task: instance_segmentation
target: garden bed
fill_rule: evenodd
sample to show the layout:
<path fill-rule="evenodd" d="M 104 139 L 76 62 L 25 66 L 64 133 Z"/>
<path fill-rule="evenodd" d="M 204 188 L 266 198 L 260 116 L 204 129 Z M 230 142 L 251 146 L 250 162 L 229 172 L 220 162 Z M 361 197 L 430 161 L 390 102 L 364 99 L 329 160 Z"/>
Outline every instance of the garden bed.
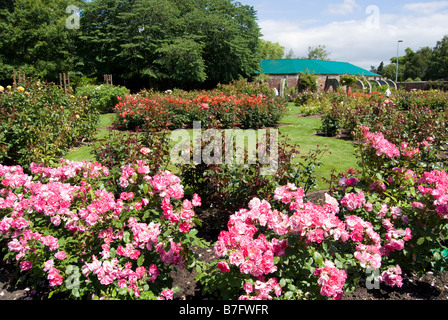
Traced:
<path fill-rule="evenodd" d="M 157 136 L 148 135 L 144 140 L 118 137 L 94 150 L 98 163 L 65 161 L 52 166 L 32 163 L 29 168 L 31 175 L 24 172 L 28 168 L 0 166 L 1 183 L 0 206 L 4 215 L 0 223 L 5 258 L 19 261 L 19 266 L 3 265 L 2 291 L 4 299 L 118 299 L 232 300 L 241 299 L 319 300 L 337 299 L 356 300 L 388 300 L 445 299 L 447 286 L 445 269 L 447 264 L 448 196 L 448 174 L 435 157 L 445 141 L 436 125 L 422 136 L 413 135 L 414 127 L 410 125 L 398 133 L 373 122 L 375 129 L 357 125 L 354 131 L 355 149 L 360 169 L 333 170 L 327 190 L 309 195 L 323 151 L 319 149 L 302 154 L 300 166 L 291 161 L 295 148 L 279 147 L 279 166 L 274 177 L 267 178 L 260 175 L 259 167 L 241 166 L 184 166 L 173 173 L 165 170 L 170 146 Z M 296 109 L 279 122 L 296 125 L 281 128 L 282 133 L 305 140 L 353 145 L 347 141 L 314 136 L 320 119 L 298 118 Z M 378 289 L 366 290 L 366 267 L 376 270 Z M 27 279 L 23 284 L 33 284 L 31 291 L 25 287 L 13 288 L 15 281 L 13 271 Z M 213 103 L 201 101 L 204 105 L 198 112 L 207 113 Z M 345 152 L 345 157 L 352 158 L 352 152 Z M 342 160 L 334 153 L 331 160 Z M 432 117 L 426 123 L 438 123 Z M 411 123 L 421 123 L 419 117 Z"/>
<path fill-rule="evenodd" d="M 343 295 L 342 300 L 448 300 L 448 272 L 442 272 L 437 275 L 430 271 L 422 276 L 419 276 L 412 272 L 404 272 L 403 277 L 403 286 L 400 288 L 381 285 L 379 289 L 367 289 L 365 280 L 361 279 L 359 284 L 354 291 Z M 14 266 L 3 261 L 3 255 L 0 254 L 0 300 L 46 300 L 51 290 L 44 280 L 38 287 L 38 290 L 32 290 L 25 284 L 17 286 L 15 284 L 17 277 Z M 196 272 L 189 272 L 184 269 L 180 269 L 171 273 L 173 280 L 173 286 L 179 287 L 180 291 L 174 294 L 174 300 L 185 300 L 190 301 L 208 299 L 208 297 L 202 295 L 200 283 L 195 280 Z M 208 210 L 199 212 L 199 218 L 206 222 L 199 229 L 200 236 L 211 242 L 215 242 L 219 231 L 216 227 L 207 222 L 213 217 L 213 213 Z M 212 248 L 196 248 L 192 250 L 199 254 L 199 258 L 206 262 L 211 262 L 214 258 L 214 253 Z M 323 203 L 326 190 L 309 193 L 307 197 L 311 201 L 315 203 Z M 62 300 L 67 299 L 65 295 L 59 295 L 52 298 Z"/>
<path fill-rule="evenodd" d="M 412 273 L 403 276 L 403 286 L 400 288 L 393 288 L 383 285 L 378 289 L 367 289 L 364 281 L 361 280 L 360 285 L 351 293 L 347 293 L 343 295 L 342 300 L 448 300 L 448 273 L 444 272 L 436 276 L 432 272 L 428 272 L 425 276 L 418 276 Z M 14 269 L 11 265 L 7 265 L 2 261 L 0 264 L 0 300 L 46 300 L 50 291 L 43 282 L 41 288 L 36 292 L 31 291 L 29 286 L 24 285 L 18 286 L 14 286 Z M 174 299 L 181 300 L 202 300 L 200 284 L 195 281 L 195 274 L 184 270 L 179 270 L 173 276 L 173 284 L 179 287 L 180 291 L 174 295 Z M 205 260 L 211 260 L 214 251 L 201 249 L 201 257 Z M 64 299 L 67 297 L 59 296 L 55 299 Z"/>

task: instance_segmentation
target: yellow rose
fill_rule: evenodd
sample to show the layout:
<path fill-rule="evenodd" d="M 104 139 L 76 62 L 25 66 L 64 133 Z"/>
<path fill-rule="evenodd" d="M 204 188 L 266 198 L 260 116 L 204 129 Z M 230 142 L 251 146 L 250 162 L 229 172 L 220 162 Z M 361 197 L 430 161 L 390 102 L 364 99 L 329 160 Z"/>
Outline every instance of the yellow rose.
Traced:
<path fill-rule="evenodd" d="M 76 119 L 79 119 L 81 117 L 77 114 L 75 115 Z"/>
<path fill-rule="evenodd" d="M 2 86 L 0 86 L 0 92 L 3 92 L 4 91 L 4 87 Z"/>
<path fill-rule="evenodd" d="M 17 91 L 22 92 L 25 90 L 22 86 L 19 86 L 17 89 Z"/>
<path fill-rule="evenodd" d="M 8 85 L 6 88 L 9 90 L 13 89 L 12 88 L 11 85 Z"/>

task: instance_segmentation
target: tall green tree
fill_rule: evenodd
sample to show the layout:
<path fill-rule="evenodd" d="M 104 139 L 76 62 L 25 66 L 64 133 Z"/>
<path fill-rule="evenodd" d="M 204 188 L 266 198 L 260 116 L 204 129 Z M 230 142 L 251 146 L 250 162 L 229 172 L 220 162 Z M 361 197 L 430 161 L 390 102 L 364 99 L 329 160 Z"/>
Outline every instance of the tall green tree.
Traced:
<path fill-rule="evenodd" d="M 276 43 L 262 39 L 260 39 L 260 57 L 262 60 L 277 59 L 282 59 L 285 55 L 285 47 L 282 46 L 278 43 Z"/>
<path fill-rule="evenodd" d="M 259 41 L 260 33 L 253 8 L 230 0 L 186 0 L 182 1 L 166 0 L 91 0 L 81 14 L 81 34 L 78 43 L 80 62 L 85 73 L 100 75 L 104 73 L 111 73 L 122 77 L 127 84 L 133 81 L 139 85 L 164 87 L 175 86 L 185 87 L 202 84 L 215 85 L 220 82 L 227 82 L 240 77 L 247 77 L 260 67 Z"/>
<path fill-rule="evenodd" d="M 195 27 L 188 33 L 198 35 L 205 44 L 203 57 L 206 63 L 207 71 L 208 83 L 214 85 L 220 82 L 227 82 L 242 77 L 248 77 L 255 71 L 259 69 L 260 65 L 259 39 L 261 35 L 259 26 L 256 21 L 256 13 L 253 7 L 230 0 L 196 0 L 195 2 L 199 5 L 194 18 L 185 17 L 184 22 L 188 25 Z"/>
<path fill-rule="evenodd" d="M 414 79 L 429 80 L 430 77 L 429 70 L 432 58 L 432 49 L 429 47 L 424 47 L 414 53 L 410 48 L 407 52 L 405 63 L 404 78 L 407 79 L 409 78 Z"/>
<path fill-rule="evenodd" d="M 420 79 L 425 81 L 430 80 L 448 80 L 448 35 L 441 40 L 437 42 L 436 46 L 432 48 L 428 46 L 423 47 L 414 52 L 410 47 L 405 50 L 406 54 L 398 58 L 399 66 L 398 76 L 400 81 L 404 81 L 408 79 Z M 384 66 L 383 61 L 377 70 L 380 75 L 395 80 L 397 57 L 392 57 L 390 60 L 391 64 Z"/>
<path fill-rule="evenodd" d="M 305 58 L 309 59 L 322 60 L 326 60 L 326 61 L 330 60 L 330 54 L 327 49 L 325 45 L 320 45 L 312 47 L 310 46 L 308 49 L 308 56 Z"/>
<path fill-rule="evenodd" d="M 433 50 L 430 68 L 431 80 L 448 80 L 448 34 L 440 41 L 439 40 Z"/>
<path fill-rule="evenodd" d="M 25 72 L 29 77 L 38 74 L 42 78 L 52 81 L 57 81 L 59 73 L 68 72 L 73 69 L 75 46 L 73 39 L 77 36 L 75 30 L 67 28 L 66 21 L 69 16 L 66 12 L 68 6 L 77 2 L 66 0 L 1 0 L 0 5 L 0 26 L 2 33 L 0 40 L 0 82 L 11 82 L 13 70 Z"/>

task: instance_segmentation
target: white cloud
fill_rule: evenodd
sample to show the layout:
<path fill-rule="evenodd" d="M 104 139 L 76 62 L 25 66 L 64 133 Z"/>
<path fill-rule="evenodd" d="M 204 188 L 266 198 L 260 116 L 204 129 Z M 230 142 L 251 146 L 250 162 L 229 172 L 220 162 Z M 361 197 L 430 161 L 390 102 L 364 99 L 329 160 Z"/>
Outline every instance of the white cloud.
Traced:
<path fill-rule="evenodd" d="M 298 22 L 274 20 L 259 21 L 265 39 L 277 42 L 286 47 L 286 51 L 293 49 L 297 56 L 307 56 L 308 46 L 325 45 L 330 53 L 330 58 L 339 61 L 346 61 L 367 69 L 371 66 L 378 66 L 382 60 L 387 64 L 390 58 L 396 55 L 397 45 L 397 40 L 404 40 L 404 43 L 400 44 L 400 54 L 404 54 L 404 50 L 409 47 L 415 51 L 425 46 L 434 47 L 438 41 L 448 34 L 448 24 L 447 13 L 439 10 L 427 15 L 418 15 L 410 12 L 406 15 L 386 14 L 380 14 L 381 19 L 378 28 L 370 28 L 367 22 L 368 14 L 365 20 L 350 20 L 333 22 L 318 26 L 307 26 Z"/>
<path fill-rule="evenodd" d="M 334 15 L 343 15 L 341 16 L 347 15 L 352 13 L 356 10 L 354 9 L 359 9 L 360 7 L 356 2 L 355 0 L 344 0 L 343 3 L 337 4 L 329 4 L 326 13 Z"/>
<path fill-rule="evenodd" d="M 434 1 L 430 2 L 427 2 L 411 3 L 404 5 L 405 9 L 418 14 L 429 15 L 437 12 L 443 9 L 447 9 L 448 5 L 448 1 Z"/>

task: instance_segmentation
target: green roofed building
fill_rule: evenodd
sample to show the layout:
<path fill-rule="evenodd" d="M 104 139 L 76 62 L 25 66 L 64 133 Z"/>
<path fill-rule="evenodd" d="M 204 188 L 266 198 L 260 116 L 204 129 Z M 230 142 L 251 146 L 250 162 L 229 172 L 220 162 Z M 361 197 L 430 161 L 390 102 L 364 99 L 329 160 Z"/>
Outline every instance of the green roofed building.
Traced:
<path fill-rule="evenodd" d="M 381 75 L 356 66 L 352 64 L 345 62 L 328 61 L 308 59 L 275 59 L 271 60 L 265 60 L 261 61 L 261 68 L 260 73 L 269 75 L 271 88 L 277 88 L 280 92 L 286 83 L 288 88 L 294 87 L 298 87 L 301 72 L 306 73 L 312 73 L 318 75 L 318 87 L 325 90 L 337 89 L 341 76 L 346 75 L 362 76 L 371 83 L 382 85 L 386 84 L 390 86 L 396 86 L 393 82 L 382 79 Z M 363 86 L 360 81 L 358 85 Z"/>

